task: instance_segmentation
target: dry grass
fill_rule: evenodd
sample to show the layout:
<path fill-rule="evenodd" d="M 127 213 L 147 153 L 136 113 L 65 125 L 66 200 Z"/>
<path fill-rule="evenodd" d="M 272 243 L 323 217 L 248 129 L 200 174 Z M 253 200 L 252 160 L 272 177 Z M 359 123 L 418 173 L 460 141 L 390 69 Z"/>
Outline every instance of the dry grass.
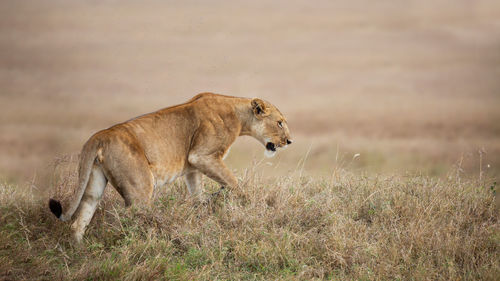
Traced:
<path fill-rule="evenodd" d="M 458 1 L 454 0 L 430 1 L 415 0 L 359 1 L 212 1 L 32 1 L 0 0 L 0 179 L 6 182 L 0 186 L 0 279 L 303 279 L 320 278 L 365 280 L 493 280 L 500 275 L 498 212 L 494 212 L 492 187 L 500 174 L 500 83 L 500 2 L 495 0 Z M 69 225 L 56 221 L 45 205 L 49 194 L 67 197 L 74 186 L 74 157 L 64 156 L 76 153 L 92 133 L 146 112 L 182 102 L 204 90 L 246 97 L 258 96 L 276 104 L 287 117 L 295 142 L 287 151 L 244 172 L 253 159 L 261 157 L 263 148 L 252 139 L 237 140 L 226 162 L 239 173 L 244 191 L 229 194 L 215 206 L 194 206 L 188 201 L 184 185 L 178 182 L 157 192 L 153 206 L 127 210 L 109 187 L 81 248 L 71 247 Z M 218 188 L 209 181 L 204 181 L 208 191 Z"/>
<path fill-rule="evenodd" d="M 280 171 L 290 170 L 312 145 L 306 172 L 328 174 L 334 164 L 338 146 L 348 160 L 354 153 L 362 153 L 356 167 L 365 172 L 417 171 L 440 176 L 446 173 L 446 169 L 464 157 L 462 168 L 469 173 L 477 173 L 479 148 L 484 147 L 487 152 L 485 161 L 498 176 L 500 169 L 500 93 L 500 2 L 495 0 L 457 1 L 390 0 L 374 3 L 370 1 L 287 1 L 283 0 L 234 2 L 226 0 L 218 1 L 71 1 L 51 0 L 29 1 L 5 0 L 0 2 L 0 105 L 0 178 L 18 182 L 35 177 L 42 187 L 47 166 L 56 156 L 78 152 L 89 136 L 99 130 L 141 114 L 185 101 L 199 92 L 210 91 L 233 95 L 264 98 L 276 104 L 287 117 L 295 140 L 294 148 L 283 155 Z M 254 153 L 263 154 L 255 142 L 238 142 L 232 151 L 240 151 L 228 160 L 231 167 L 244 169 Z"/>
<path fill-rule="evenodd" d="M 343 169 L 336 169 L 331 178 L 321 179 L 301 176 L 299 171 L 272 181 L 262 179 L 255 167 L 239 175 L 243 191 L 226 194 L 210 206 L 196 206 L 187 198 L 186 187 L 180 181 L 157 192 L 152 207 L 127 209 L 110 186 L 92 222 L 81 247 L 72 246 L 69 225 L 56 220 L 46 206 L 47 197 L 36 198 L 30 190 L 7 185 L 0 187 L 0 279 L 131 280 L 165 279 L 170 280 L 252 280 L 261 279 L 301 280 L 322 279 L 345 280 L 494 280 L 500 273 L 500 227 L 494 203 L 494 186 L 487 181 L 468 180 L 451 173 L 446 181 L 415 175 L 385 177 L 360 176 Z M 74 180 L 74 170 L 64 161 L 58 166 L 56 182 L 58 197 L 66 197 Z M 212 192 L 218 188 L 212 182 L 205 179 L 205 189 Z"/>

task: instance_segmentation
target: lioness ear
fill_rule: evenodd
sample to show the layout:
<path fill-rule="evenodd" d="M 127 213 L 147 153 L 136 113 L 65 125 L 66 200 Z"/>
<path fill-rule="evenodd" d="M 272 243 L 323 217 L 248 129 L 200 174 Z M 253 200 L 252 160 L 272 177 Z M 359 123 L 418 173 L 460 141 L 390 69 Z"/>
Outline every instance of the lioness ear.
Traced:
<path fill-rule="evenodd" d="M 268 115 L 268 111 L 263 101 L 257 98 L 255 98 L 251 100 L 252 110 L 253 111 L 255 116 L 258 117 L 263 117 Z"/>

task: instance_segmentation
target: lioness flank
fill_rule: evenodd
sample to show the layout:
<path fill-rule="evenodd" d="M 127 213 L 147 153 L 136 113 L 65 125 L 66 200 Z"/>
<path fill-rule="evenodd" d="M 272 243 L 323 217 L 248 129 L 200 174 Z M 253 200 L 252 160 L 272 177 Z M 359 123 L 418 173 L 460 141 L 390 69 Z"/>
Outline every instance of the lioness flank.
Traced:
<path fill-rule="evenodd" d="M 86 228 L 92 217 L 108 181 L 112 184 L 123 198 L 126 206 L 139 202 L 150 202 L 154 189 L 171 182 L 179 176 L 183 176 L 190 194 L 201 201 L 201 178 L 203 174 L 217 182 L 223 187 L 230 189 L 237 186 L 238 181 L 222 160 L 237 136 L 246 135 L 252 136 L 265 146 L 266 155 L 273 156 L 276 150 L 292 143 L 286 119 L 274 105 L 257 98 L 252 99 L 226 96 L 209 93 L 202 93 L 183 104 L 167 108 L 132 119 L 96 133 L 84 145 L 80 156 L 78 189 L 74 200 L 65 211 L 59 202 L 53 199 L 49 201 L 50 210 L 60 219 L 64 221 L 70 220 L 78 208 L 77 216 L 72 226 L 76 240 L 81 241 Z"/>

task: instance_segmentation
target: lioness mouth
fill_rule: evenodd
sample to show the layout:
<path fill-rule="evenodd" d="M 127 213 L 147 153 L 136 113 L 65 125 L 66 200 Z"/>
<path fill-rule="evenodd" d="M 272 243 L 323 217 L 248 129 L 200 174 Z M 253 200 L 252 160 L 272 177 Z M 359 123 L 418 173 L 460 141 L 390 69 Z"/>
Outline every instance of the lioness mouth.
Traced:
<path fill-rule="evenodd" d="M 269 141 L 266 145 L 266 149 L 270 151 L 274 151 L 272 152 L 276 151 L 276 147 L 274 143 L 270 142 Z"/>

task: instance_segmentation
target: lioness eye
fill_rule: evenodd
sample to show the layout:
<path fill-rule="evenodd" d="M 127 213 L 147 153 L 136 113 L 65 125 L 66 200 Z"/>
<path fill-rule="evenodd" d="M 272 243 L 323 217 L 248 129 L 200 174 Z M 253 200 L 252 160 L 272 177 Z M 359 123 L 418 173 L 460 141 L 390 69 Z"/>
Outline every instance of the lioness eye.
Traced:
<path fill-rule="evenodd" d="M 282 127 L 282 121 L 278 121 L 278 125 L 281 129 Z"/>

